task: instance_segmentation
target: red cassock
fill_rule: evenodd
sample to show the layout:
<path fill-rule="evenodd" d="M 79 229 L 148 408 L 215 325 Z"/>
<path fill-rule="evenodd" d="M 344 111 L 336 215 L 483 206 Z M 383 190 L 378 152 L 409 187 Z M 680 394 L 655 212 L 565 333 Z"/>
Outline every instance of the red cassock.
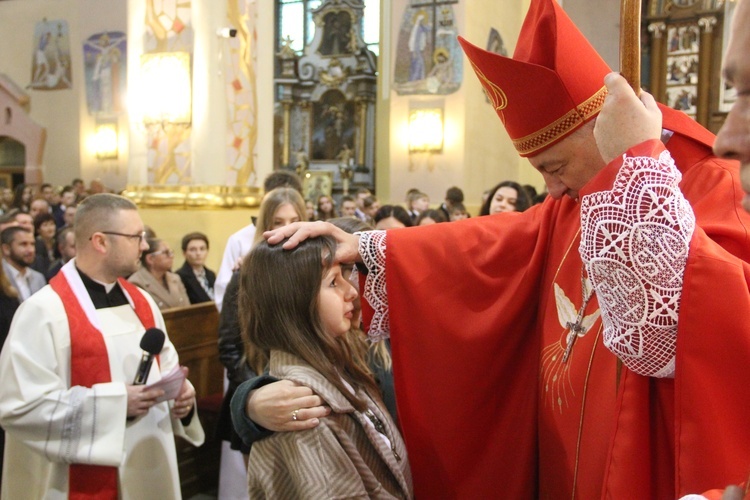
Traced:
<path fill-rule="evenodd" d="M 550 200 L 521 214 L 505 214 L 419 228 L 387 232 L 386 278 L 399 417 L 409 452 L 417 498 L 673 498 L 745 481 L 750 467 L 750 217 L 740 207 L 741 192 L 737 164 L 711 157 L 712 135 L 680 113 L 665 110 L 664 127 L 675 132 L 667 145 L 683 177 L 680 187 L 695 211 L 697 226 L 691 241 L 679 311 L 675 377 L 668 379 L 645 378 L 626 369 L 602 343 L 602 326 L 595 295 L 585 310 L 587 333 L 577 339 L 570 358 L 563 362 L 568 327 L 583 302 L 579 206 L 573 199 Z M 610 189 L 619 165 L 616 160 L 583 189 L 587 193 Z M 659 147 L 649 143 L 638 153 L 657 156 Z"/>

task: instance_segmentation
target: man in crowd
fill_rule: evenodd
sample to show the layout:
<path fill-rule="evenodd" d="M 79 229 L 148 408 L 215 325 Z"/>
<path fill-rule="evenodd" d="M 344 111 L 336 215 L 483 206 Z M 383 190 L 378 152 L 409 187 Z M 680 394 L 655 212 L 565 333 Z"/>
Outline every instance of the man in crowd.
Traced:
<path fill-rule="evenodd" d="M 327 225 L 295 225 L 275 231 L 270 244 L 292 235 L 285 249 L 314 234 L 333 234 L 339 242 L 337 260 L 361 260 L 370 270 L 363 288 L 374 311 L 369 334 L 377 339 L 391 334 L 400 421 L 410 454 L 417 497 L 483 498 L 497 496 L 498 487 L 507 498 L 674 498 L 746 480 L 750 455 L 749 398 L 750 317 L 736 312 L 749 310 L 750 215 L 738 210 L 741 193 L 738 164 L 711 156 L 714 136 L 681 113 L 658 105 L 646 94 L 641 103 L 621 78 L 611 72 L 554 0 L 533 0 L 512 59 L 460 42 L 516 147 L 544 177 L 550 196 L 544 203 L 522 213 L 474 219 L 442 227 L 348 235 Z M 326 412 L 306 390 L 286 385 L 258 389 L 248 401 L 247 413 L 263 427 L 275 430 L 310 429 Z M 252 425 L 241 411 L 234 414 L 241 426 Z M 243 403 L 250 384 L 234 395 Z M 275 389 L 288 396 L 269 396 Z"/>
<path fill-rule="evenodd" d="M 365 212 L 365 208 L 364 203 L 365 199 L 371 196 L 372 194 L 369 189 L 365 188 L 359 188 L 356 193 L 355 198 L 356 203 L 357 207 L 355 212 L 355 216 L 359 219 L 364 222 L 368 222 L 368 217 Z"/>
<path fill-rule="evenodd" d="M 74 188 L 71 186 L 64 186 L 61 192 L 60 202 L 52 207 L 52 212 L 56 222 L 57 227 L 60 228 L 66 225 L 64 218 L 64 215 L 68 207 L 75 205 L 76 201 L 76 194 Z"/>
<path fill-rule="evenodd" d="M 50 206 L 45 198 L 36 198 L 30 203 L 29 213 L 34 220 L 39 214 L 46 213 L 50 213 Z"/>
<path fill-rule="evenodd" d="M 354 197 L 347 195 L 341 197 L 340 214 L 341 217 L 356 217 L 357 206 Z"/>
<path fill-rule="evenodd" d="M 66 264 L 50 284 L 20 306 L 0 358 L 0 423 L 7 433 L 2 494 L 4 498 L 181 498 L 173 433 L 198 446 L 205 440 L 195 407 L 195 390 L 185 378 L 174 394 L 166 395 L 163 388 L 149 386 L 180 366 L 176 351 L 168 338 L 147 375 L 146 385 L 132 385 L 143 353 L 140 345 L 145 329 L 154 328 L 165 329 L 163 318 L 151 297 L 123 279 L 139 268 L 139 256 L 146 247 L 143 224 L 133 202 L 111 194 L 92 195 L 80 206 L 75 227 L 77 257 Z"/>
<path fill-rule="evenodd" d="M 58 273 L 62 267 L 76 255 L 75 237 L 75 233 L 72 226 L 66 226 L 56 232 L 55 239 L 58 253 L 60 257 L 52 263 L 46 275 L 48 281 Z"/>
<path fill-rule="evenodd" d="M 2 263 L 6 275 L 12 284 L 19 292 L 19 301 L 23 302 L 47 284 L 44 275 L 30 267 L 34 264 L 36 254 L 35 247 L 35 240 L 32 232 L 23 227 L 16 225 L 4 229 L 0 235 L 3 259 Z"/>

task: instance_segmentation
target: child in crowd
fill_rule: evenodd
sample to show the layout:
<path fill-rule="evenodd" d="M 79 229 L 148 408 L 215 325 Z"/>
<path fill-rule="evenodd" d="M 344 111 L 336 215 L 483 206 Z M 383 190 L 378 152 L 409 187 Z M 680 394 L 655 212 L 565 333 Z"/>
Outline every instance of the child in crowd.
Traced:
<path fill-rule="evenodd" d="M 456 203 L 451 207 L 450 214 L 450 221 L 456 221 L 465 219 L 470 217 L 463 203 Z"/>
<path fill-rule="evenodd" d="M 367 365 L 367 345 L 352 323 L 357 291 L 344 277 L 340 266 L 333 261 L 337 244 L 330 238 L 314 238 L 306 241 L 294 250 L 284 251 L 281 244 L 272 247 L 263 241 L 253 249 L 242 265 L 240 295 L 240 320 L 246 337 L 259 348 L 270 351 L 270 375 L 307 385 L 331 407 L 331 414 L 314 429 L 276 434 L 253 445 L 248 466 L 249 493 L 251 497 L 316 498 L 330 497 L 412 498 L 411 475 L 402 438 L 380 399 L 378 389 Z"/>

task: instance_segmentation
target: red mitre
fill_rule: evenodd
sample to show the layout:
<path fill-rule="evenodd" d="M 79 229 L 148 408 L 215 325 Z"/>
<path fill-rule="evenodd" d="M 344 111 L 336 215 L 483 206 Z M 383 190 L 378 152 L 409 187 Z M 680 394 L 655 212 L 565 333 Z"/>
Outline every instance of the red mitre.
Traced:
<path fill-rule="evenodd" d="M 522 157 L 534 156 L 570 134 L 596 115 L 602 107 L 607 92 L 602 80 L 611 70 L 569 18 L 555 0 L 533 0 L 521 30 L 513 58 L 507 57 L 480 49 L 459 36 L 459 41 L 493 104 L 517 150 Z"/>

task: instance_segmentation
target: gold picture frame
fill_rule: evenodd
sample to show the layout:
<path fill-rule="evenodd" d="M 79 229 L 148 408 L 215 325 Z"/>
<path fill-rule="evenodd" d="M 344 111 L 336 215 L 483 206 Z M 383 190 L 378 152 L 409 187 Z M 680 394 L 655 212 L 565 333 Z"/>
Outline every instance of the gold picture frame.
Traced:
<path fill-rule="evenodd" d="M 8 173 L 0 173 L 0 188 L 8 188 L 13 189 L 12 174 Z"/>
<path fill-rule="evenodd" d="M 320 170 L 309 170 L 304 174 L 303 185 L 303 192 L 305 200 L 309 200 L 316 204 L 318 199 L 321 195 L 331 196 L 333 187 L 333 172 Z"/>

